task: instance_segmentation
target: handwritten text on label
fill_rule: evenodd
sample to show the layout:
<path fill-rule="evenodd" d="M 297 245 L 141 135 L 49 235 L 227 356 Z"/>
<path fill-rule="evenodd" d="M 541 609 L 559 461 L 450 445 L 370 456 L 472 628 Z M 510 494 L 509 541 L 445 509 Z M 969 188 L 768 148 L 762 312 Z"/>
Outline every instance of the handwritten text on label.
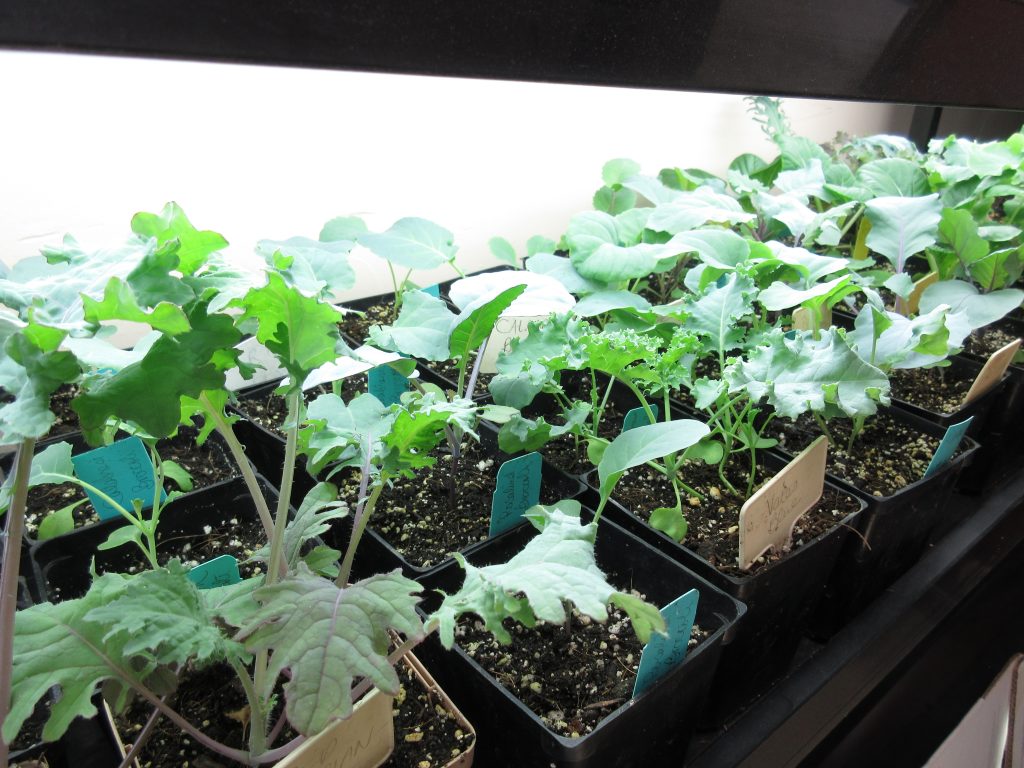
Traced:
<path fill-rule="evenodd" d="M 499 354 L 510 351 L 512 340 L 523 338 L 527 335 L 529 322 L 537 322 L 547 319 L 548 315 L 537 315 L 533 316 L 511 317 L 499 317 L 489 338 L 481 363 L 480 373 L 496 373 L 496 362 Z"/>
<path fill-rule="evenodd" d="M 759 556 L 769 549 L 786 549 L 790 543 L 793 527 L 799 518 L 819 500 L 823 491 L 828 442 L 822 435 L 747 500 L 741 509 L 739 519 L 739 567 L 746 571 Z"/>
<path fill-rule="evenodd" d="M 512 528 L 520 522 L 525 511 L 539 502 L 541 479 L 542 459 L 539 453 L 532 452 L 523 456 L 508 460 L 499 467 L 492 503 L 489 536 L 492 537 Z"/>
<path fill-rule="evenodd" d="M 643 650 L 634 687 L 633 697 L 638 696 L 682 662 L 686 654 L 697 609 L 699 595 L 697 589 L 692 589 L 660 610 L 665 620 L 668 636 L 654 634 Z"/>
<path fill-rule="evenodd" d="M 85 482 L 96 487 L 128 511 L 132 511 L 132 501 L 139 498 L 142 502 L 142 509 L 152 508 L 155 486 L 153 466 L 149 452 L 140 438 L 130 437 L 100 448 L 72 457 L 76 475 Z M 115 518 L 121 516 L 116 508 L 88 489 L 86 493 L 101 519 Z M 166 493 L 161 488 L 161 499 L 166 498 Z"/>

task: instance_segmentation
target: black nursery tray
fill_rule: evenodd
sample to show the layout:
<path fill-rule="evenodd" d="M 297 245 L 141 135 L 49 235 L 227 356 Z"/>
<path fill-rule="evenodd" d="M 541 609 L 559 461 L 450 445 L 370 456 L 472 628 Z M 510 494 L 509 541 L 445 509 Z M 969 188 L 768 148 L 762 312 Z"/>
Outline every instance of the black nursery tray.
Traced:
<path fill-rule="evenodd" d="M 681 764 L 695 768 L 845 765 L 922 765 L 982 693 L 1024 637 L 1024 617 L 1018 609 L 1024 589 L 1024 474 L 1017 474 L 1021 456 L 1005 457 L 1010 477 L 979 498 L 953 495 L 949 505 L 964 512 L 962 523 L 927 551 L 924 557 L 825 645 L 806 641 L 788 675 L 756 703 L 720 729 L 697 736 Z"/>

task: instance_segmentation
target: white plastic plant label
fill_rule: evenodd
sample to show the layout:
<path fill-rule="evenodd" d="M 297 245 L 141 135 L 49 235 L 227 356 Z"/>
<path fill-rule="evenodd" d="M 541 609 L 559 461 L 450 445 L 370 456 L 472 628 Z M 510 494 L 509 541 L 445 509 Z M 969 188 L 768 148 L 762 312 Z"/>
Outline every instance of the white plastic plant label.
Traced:
<path fill-rule="evenodd" d="M 240 351 L 239 359 L 245 363 L 258 366 L 251 379 L 244 379 L 238 368 L 229 369 L 225 375 L 227 388 L 233 391 L 261 384 L 278 379 L 285 375 L 285 370 L 279 366 L 276 356 L 254 337 L 249 337 L 236 346 Z"/>
<path fill-rule="evenodd" d="M 770 549 L 784 549 L 790 544 L 793 528 L 798 519 L 817 503 L 823 493 L 828 444 L 827 439 L 822 435 L 797 456 L 784 468 L 750 497 L 741 508 L 739 519 L 739 568 L 747 571 L 757 558 Z"/>
<path fill-rule="evenodd" d="M 496 322 L 485 348 L 480 367 L 480 373 L 496 373 L 496 363 L 500 354 L 509 352 L 513 339 L 523 339 L 528 335 L 530 322 L 544 322 L 550 315 L 507 316 L 503 314 Z"/>
<path fill-rule="evenodd" d="M 1021 344 L 1021 340 L 1017 339 L 994 352 L 989 358 L 978 375 L 964 399 L 964 406 L 982 395 L 999 382 L 1014 358 Z"/>

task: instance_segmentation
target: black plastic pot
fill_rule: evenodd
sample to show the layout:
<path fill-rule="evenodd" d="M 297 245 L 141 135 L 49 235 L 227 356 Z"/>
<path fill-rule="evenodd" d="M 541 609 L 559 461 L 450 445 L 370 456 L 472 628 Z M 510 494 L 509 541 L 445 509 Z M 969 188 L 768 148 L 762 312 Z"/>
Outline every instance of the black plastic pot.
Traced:
<path fill-rule="evenodd" d="M 359 578 L 399 568 L 408 578 L 419 579 L 446 567 L 452 563 L 452 558 L 448 557 L 435 565 L 422 567 L 408 561 L 391 543 L 375 530 L 371 520 L 361 539 L 353 565 L 353 575 Z M 569 499 L 579 498 L 585 491 L 583 484 L 576 478 L 565 474 L 545 461 L 542 465 L 542 488 L 560 488 L 564 490 L 558 497 Z M 351 531 L 351 516 L 337 523 L 324 536 L 325 543 L 344 553 Z M 489 449 L 498 464 L 514 456 L 497 450 L 497 431 L 486 424 L 481 424 L 479 430 L 482 445 Z M 467 557 L 485 545 L 485 541 L 472 544 L 460 551 Z M 529 527 L 524 518 L 518 527 Z"/>
<path fill-rule="evenodd" d="M 965 467 L 958 480 L 957 490 L 964 493 L 979 493 L 985 487 L 1004 445 L 1003 434 L 993 434 L 992 428 L 1000 423 L 1005 417 L 1005 394 L 1009 378 L 1005 376 L 1002 380 L 980 396 L 951 413 L 939 413 L 903 400 L 893 398 L 893 405 L 939 426 L 944 430 L 969 418 L 974 418 L 966 434 L 980 442 L 976 458 L 969 467 Z M 959 356 L 950 358 L 949 371 L 959 378 L 973 381 L 981 370 L 982 363 Z"/>
<path fill-rule="evenodd" d="M 94 449 L 86 441 L 81 432 L 75 432 L 37 444 L 35 454 L 37 455 L 51 445 L 61 442 L 71 443 L 73 456 Z M 207 437 L 206 446 L 218 451 L 237 473 L 237 469 L 232 462 L 228 448 L 218 434 L 212 433 Z M 0 473 L 5 475 L 12 471 L 14 459 L 13 453 L 0 458 Z M 33 536 L 27 532 L 23 535 L 26 548 L 30 548 L 40 542 Z M 123 439 L 128 436 L 120 432 L 116 439 Z M 188 493 L 194 493 L 204 489 L 201 487 Z M 75 530 L 80 530 L 91 526 L 87 525 Z M 23 552 L 23 560 L 26 558 Z"/>
<path fill-rule="evenodd" d="M 111 519 L 38 544 L 32 548 L 32 559 L 41 598 L 52 602 L 78 597 L 87 592 L 92 566 L 99 572 L 125 571 L 139 563 L 138 549 L 131 544 L 100 552 L 96 547 L 104 542 L 113 530 L 127 524 L 123 519 Z M 204 528 L 218 530 L 225 515 L 240 520 L 259 520 L 244 480 L 236 477 L 176 499 L 162 512 L 158 532 L 158 552 L 166 546 L 177 546 L 184 540 L 205 539 L 209 534 Z M 276 491 L 263 479 L 259 478 L 264 489 L 264 495 L 272 510 L 276 502 Z"/>
<path fill-rule="evenodd" d="M 865 501 L 829 482 L 828 489 L 855 498 L 861 508 L 838 522 L 833 528 L 789 553 L 785 558 L 748 576 L 723 573 L 704 558 L 651 526 L 613 499 L 606 506 L 606 515 L 632 533 L 684 565 L 747 606 L 745 618 L 723 640 L 722 658 L 708 702 L 700 723 L 702 727 L 718 727 L 728 720 L 736 711 L 765 691 L 786 672 L 806 631 L 807 621 L 822 596 L 845 540 L 857 516 L 866 506 Z M 784 459 L 765 452 L 762 458 L 769 469 L 779 471 L 787 464 Z M 597 492 L 592 473 L 584 479 Z"/>
<path fill-rule="evenodd" d="M 961 472 L 974 458 L 979 445 L 969 437 L 965 437 L 959 454 L 933 476 L 916 481 L 890 496 L 876 497 L 861 490 L 846 480 L 829 475 L 829 479 L 842 489 L 850 491 L 868 503 L 855 521 L 856 534 L 847 537 L 818 610 L 811 620 L 811 635 L 818 639 L 826 639 L 858 614 L 878 595 L 917 561 L 928 545 L 934 530 L 943 526 L 943 515 Z M 898 409 L 881 409 L 884 413 L 927 434 L 940 438 L 944 432 L 942 428 L 915 415 Z M 963 512 L 955 509 L 952 516 L 959 517 Z"/>
<path fill-rule="evenodd" d="M 640 590 L 648 601 L 663 606 L 694 587 L 700 592 L 696 623 L 710 634 L 701 645 L 689 652 L 683 662 L 645 692 L 610 715 L 589 734 L 575 740 L 555 734 L 539 718 L 458 647 L 445 652 L 433 636 L 416 652 L 460 707 L 471 712 L 478 731 L 477 764 L 497 768 L 508 766 L 590 766 L 596 768 L 680 765 L 704 703 L 719 658 L 722 640 L 744 613 L 743 605 L 613 522 L 603 518 L 597 539 L 597 561 L 602 570 L 615 572 L 626 585 Z M 522 526 L 495 538 L 468 558 L 475 566 L 503 562 L 520 550 L 536 531 Z M 422 580 L 426 588 L 454 591 L 462 581 L 461 570 L 454 564 Z M 429 593 L 424 605 L 429 610 L 437 606 L 439 596 Z"/>

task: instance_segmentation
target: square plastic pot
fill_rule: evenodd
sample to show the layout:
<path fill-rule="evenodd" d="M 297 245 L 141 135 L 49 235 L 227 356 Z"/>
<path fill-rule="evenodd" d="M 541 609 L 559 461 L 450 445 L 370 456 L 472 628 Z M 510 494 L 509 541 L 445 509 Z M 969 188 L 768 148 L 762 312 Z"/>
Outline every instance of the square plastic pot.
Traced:
<path fill-rule="evenodd" d="M 473 718 L 478 734 L 477 756 L 479 764 L 497 768 L 508 766 L 590 766 L 596 768 L 615 768 L 680 764 L 701 712 L 720 657 L 722 638 L 729 633 L 745 611 L 743 605 L 697 575 L 609 520 L 602 519 L 597 539 L 597 561 L 601 570 L 617 572 L 625 584 L 640 590 L 649 602 L 663 606 L 694 587 L 700 592 L 696 623 L 710 634 L 680 664 L 640 696 L 628 702 L 599 723 L 592 732 L 574 740 L 549 730 L 544 722 L 458 646 L 446 652 L 432 636 L 416 652 L 451 696 Z M 533 529 L 520 527 L 495 538 L 468 557 L 477 566 L 506 561 L 536 533 Z M 462 570 L 455 563 L 422 580 L 428 594 L 425 604 L 427 611 L 436 606 L 440 598 L 429 590 L 455 591 L 462 582 Z"/>
<path fill-rule="evenodd" d="M 704 727 L 719 727 L 732 717 L 739 709 L 765 691 L 787 671 L 806 632 L 808 619 L 821 599 L 849 532 L 866 503 L 855 495 L 830 482 L 826 484 L 830 490 L 848 495 L 856 500 L 859 510 L 848 515 L 826 532 L 790 552 L 778 561 L 747 576 L 723 573 L 703 557 L 650 525 L 612 498 L 605 507 L 605 514 L 629 531 L 695 572 L 746 606 L 746 616 L 723 639 L 722 657 L 700 725 Z M 788 463 L 784 458 L 764 452 L 762 458 L 769 469 L 778 472 Z M 584 479 L 597 495 L 596 473 L 591 473 Z"/>

